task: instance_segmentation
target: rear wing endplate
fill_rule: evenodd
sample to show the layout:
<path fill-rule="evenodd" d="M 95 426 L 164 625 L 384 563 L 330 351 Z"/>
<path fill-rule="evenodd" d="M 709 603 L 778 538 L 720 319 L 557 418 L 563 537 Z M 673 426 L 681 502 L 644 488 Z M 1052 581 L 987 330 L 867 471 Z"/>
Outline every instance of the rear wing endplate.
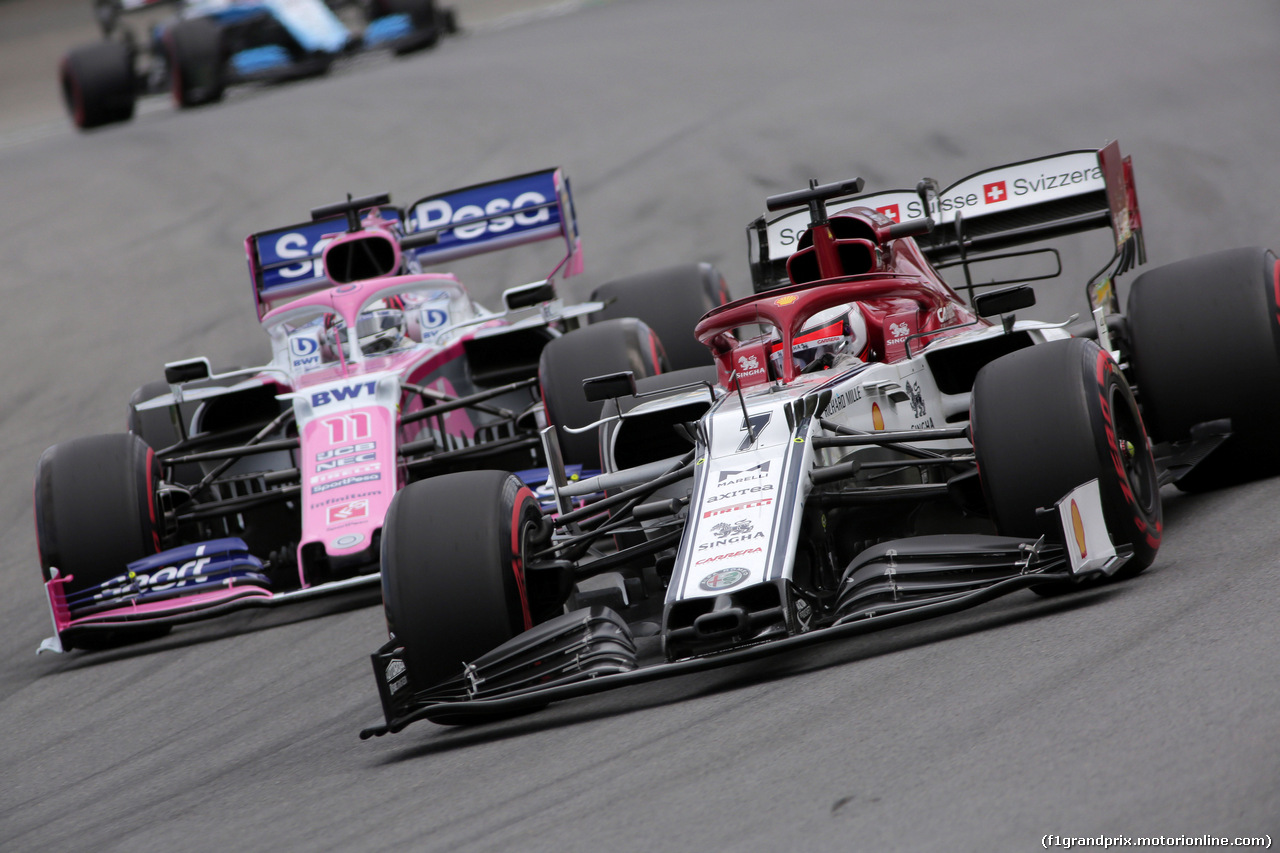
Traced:
<path fill-rule="evenodd" d="M 1140 263 L 1145 257 L 1131 158 L 1120 158 L 1118 143 L 1112 142 L 1100 150 L 1077 150 L 1011 164 L 975 173 L 928 197 L 928 212 L 920 192 L 909 190 L 892 190 L 827 201 L 828 215 L 856 207 L 870 208 L 897 222 L 932 217 L 935 225 L 932 235 L 915 238 L 925 255 L 937 262 L 1109 226 L 1115 233 L 1117 252 L 1132 241 Z M 791 210 L 771 220 L 762 215 L 747 227 L 754 290 L 759 291 L 789 283 L 785 263 L 797 249 L 800 236 L 809 225 L 809 210 Z"/>

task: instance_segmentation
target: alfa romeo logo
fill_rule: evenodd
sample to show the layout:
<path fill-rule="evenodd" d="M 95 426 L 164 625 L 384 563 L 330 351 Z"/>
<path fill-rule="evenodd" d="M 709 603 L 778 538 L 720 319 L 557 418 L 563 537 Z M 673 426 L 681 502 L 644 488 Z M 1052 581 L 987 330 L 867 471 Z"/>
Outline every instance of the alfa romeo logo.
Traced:
<path fill-rule="evenodd" d="M 746 580 L 750 573 L 746 568 L 726 568 L 712 573 L 700 581 L 699 586 L 703 591 L 713 591 L 730 588 Z"/>

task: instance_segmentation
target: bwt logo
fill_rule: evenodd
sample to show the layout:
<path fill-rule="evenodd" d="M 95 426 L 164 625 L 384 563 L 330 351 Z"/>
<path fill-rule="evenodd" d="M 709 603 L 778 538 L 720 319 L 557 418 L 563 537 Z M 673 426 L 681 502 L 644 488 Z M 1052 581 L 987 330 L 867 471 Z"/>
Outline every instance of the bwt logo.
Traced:
<path fill-rule="evenodd" d="M 495 198 L 487 202 L 484 208 L 474 204 L 465 204 L 455 209 L 446 199 L 432 199 L 419 204 L 415 209 L 416 224 L 415 231 L 426 231 L 460 223 L 470 219 L 547 204 L 547 198 L 539 192 L 529 191 L 521 194 L 513 200 Z M 460 240 L 471 240 L 488 234 L 499 234 L 515 227 L 528 227 L 551 222 L 551 208 L 541 207 L 535 211 L 494 218 L 483 222 L 453 228 L 452 233 Z"/>
<path fill-rule="evenodd" d="M 337 402 L 354 399 L 365 393 L 374 394 L 376 389 L 376 382 L 371 381 L 363 383 L 316 392 L 311 395 L 311 404 L 315 409 Z"/>

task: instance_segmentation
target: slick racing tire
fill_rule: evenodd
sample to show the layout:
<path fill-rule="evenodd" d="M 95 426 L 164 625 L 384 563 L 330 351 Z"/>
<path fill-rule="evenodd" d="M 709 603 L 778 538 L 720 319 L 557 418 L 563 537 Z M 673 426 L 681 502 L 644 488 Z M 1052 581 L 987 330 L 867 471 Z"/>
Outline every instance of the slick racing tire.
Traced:
<path fill-rule="evenodd" d="M 638 379 L 666 372 L 667 363 L 662 344 L 656 334 L 643 321 L 628 317 L 595 323 L 550 341 L 541 352 L 538 375 L 548 422 L 556 426 L 565 464 L 580 464 L 589 469 L 599 469 L 600 461 L 598 429 L 579 434 L 568 433 L 563 427 L 583 427 L 600 419 L 602 403 L 586 401 L 582 385 L 584 378 L 631 370 Z"/>
<path fill-rule="evenodd" d="M 373 13 L 378 16 L 397 14 L 409 15 L 414 31 L 397 42 L 393 50 L 394 55 L 405 55 L 433 47 L 437 44 L 441 35 L 445 33 L 443 15 L 436 9 L 434 0 L 376 0 L 372 5 Z"/>
<path fill-rule="evenodd" d="M 225 83 L 223 68 L 222 33 L 218 24 L 208 18 L 194 18 L 180 21 L 169 28 L 163 37 L 168 60 L 172 94 L 175 104 L 182 109 L 221 101 L 224 93 Z"/>
<path fill-rule="evenodd" d="M 1192 258 L 1149 271 L 1136 279 L 1129 294 L 1127 308 L 1133 376 L 1148 428 L 1156 441 L 1176 441 L 1188 437 L 1194 424 L 1230 418 L 1233 436 L 1175 484 L 1188 491 L 1215 488 L 1280 473 L 1280 447 L 1273 436 L 1280 413 L 1280 334 L 1276 255 L 1263 248 L 1239 248 Z"/>
<path fill-rule="evenodd" d="M 125 573 L 127 564 L 160 551 L 155 490 L 158 474 L 153 452 L 139 437 L 128 433 L 83 437 L 48 448 L 39 459 L 35 483 L 35 514 L 37 541 L 43 578 L 50 581 L 54 567 L 60 575 L 73 577 L 64 587 L 69 596 Z M 78 648 L 99 647 L 158 636 L 168 630 L 167 626 L 139 626 L 96 632 L 74 643 Z"/>
<path fill-rule="evenodd" d="M 978 373 L 972 395 L 971 429 L 983 492 L 1000 534 L 1033 539 L 1047 533 L 1054 539 L 1061 535 L 1057 512 L 1037 515 L 1039 508 L 1051 508 L 1073 488 L 1097 478 L 1106 522 L 1115 545 L 1131 545 L 1134 555 L 1113 577 L 1120 579 L 1135 576 L 1153 562 L 1162 538 L 1162 512 L 1156 468 L 1135 398 L 1113 359 L 1092 341 L 1074 337 L 1032 346 L 994 360 Z M 1058 592 L 1058 586 L 1051 584 L 1036 591 Z"/>
<path fill-rule="evenodd" d="M 464 662 L 472 661 L 532 626 L 525 584 L 524 562 L 531 535 L 541 526 L 541 509 L 532 492 L 513 476 L 501 471 L 475 471 L 450 474 L 413 483 L 397 493 L 387 514 L 381 548 L 383 599 L 389 630 L 404 648 L 414 680 L 425 687 L 462 675 Z"/>
<path fill-rule="evenodd" d="M 63 99 L 76 127 L 85 130 L 112 123 L 129 121 L 134 116 L 136 97 L 136 85 L 133 56 L 127 45 L 117 41 L 103 41 L 73 49 L 63 59 L 60 66 L 60 82 Z"/>
<path fill-rule="evenodd" d="M 592 315 L 592 322 L 623 317 L 635 317 L 649 325 L 663 342 L 671 369 L 678 370 L 714 364 L 710 351 L 693 336 L 694 326 L 708 311 L 730 301 L 725 280 L 715 267 L 706 263 L 682 265 L 618 279 L 599 286 L 592 293 L 591 300 L 605 302 L 606 308 Z"/>

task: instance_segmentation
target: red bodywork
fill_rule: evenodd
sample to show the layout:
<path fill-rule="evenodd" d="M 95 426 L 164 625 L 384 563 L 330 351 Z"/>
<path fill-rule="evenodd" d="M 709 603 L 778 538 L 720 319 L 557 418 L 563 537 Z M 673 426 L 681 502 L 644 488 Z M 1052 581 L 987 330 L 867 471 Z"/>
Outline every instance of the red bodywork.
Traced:
<path fill-rule="evenodd" d="M 856 230 L 875 234 L 876 240 L 836 238 L 830 223 L 809 230 L 813 245 L 796 253 L 787 266 L 794 281 L 797 262 L 802 265 L 809 254 L 816 258 L 819 279 L 770 290 L 728 303 L 709 312 L 697 325 L 694 335 L 712 350 L 724 385 L 730 388 L 730 375 L 743 364 L 766 366 L 769 342 L 758 337 L 739 342 L 732 330 L 759 322 L 779 329 L 782 350 L 789 352 L 806 321 L 820 311 L 847 303 L 858 303 L 867 323 L 869 342 L 864 359 L 892 363 L 907 356 L 907 339 L 922 333 L 922 343 L 955 334 L 975 323 L 984 324 L 929 264 L 912 238 L 889 239 L 888 230 L 892 222 L 869 208 L 853 208 L 831 217 L 831 221 L 850 220 Z M 847 276 L 842 258 L 854 246 L 871 270 Z M 739 369 L 739 379 L 744 387 L 769 381 L 768 369 L 749 373 Z M 798 373 L 791 359 L 782 359 L 782 376 L 773 377 L 789 384 Z"/>

